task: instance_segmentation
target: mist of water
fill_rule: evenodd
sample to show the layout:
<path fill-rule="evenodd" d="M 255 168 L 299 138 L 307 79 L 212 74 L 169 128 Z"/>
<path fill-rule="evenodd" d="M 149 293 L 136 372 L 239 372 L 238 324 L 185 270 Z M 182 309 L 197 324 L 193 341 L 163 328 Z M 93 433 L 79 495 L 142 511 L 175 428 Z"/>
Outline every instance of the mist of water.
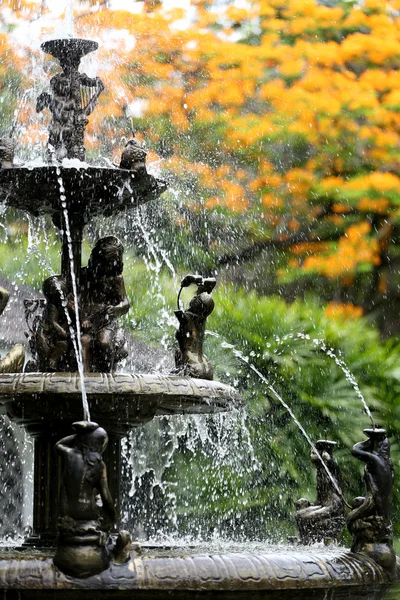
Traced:
<path fill-rule="evenodd" d="M 275 336 L 274 340 L 278 345 L 282 345 L 288 341 L 297 340 L 305 342 L 311 342 L 331 359 L 332 359 L 343 373 L 347 381 L 354 390 L 357 397 L 360 401 L 366 414 L 370 420 L 373 430 L 376 426 L 372 414 L 356 379 L 343 359 L 339 357 L 332 347 L 327 346 L 325 340 L 318 338 L 313 338 L 308 334 L 298 332 L 295 334 L 287 334 L 281 337 Z"/>

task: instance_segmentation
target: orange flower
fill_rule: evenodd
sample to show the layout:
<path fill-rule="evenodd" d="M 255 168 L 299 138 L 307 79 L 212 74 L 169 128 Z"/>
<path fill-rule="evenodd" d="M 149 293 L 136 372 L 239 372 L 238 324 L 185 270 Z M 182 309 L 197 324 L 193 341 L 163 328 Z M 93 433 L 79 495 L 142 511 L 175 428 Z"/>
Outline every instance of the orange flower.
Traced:
<path fill-rule="evenodd" d="M 345 321 L 345 320 L 356 319 L 360 318 L 363 314 L 363 308 L 359 306 L 354 305 L 350 303 L 342 303 L 332 302 L 327 305 L 325 310 L 325 314 L 328 318 Z"/>

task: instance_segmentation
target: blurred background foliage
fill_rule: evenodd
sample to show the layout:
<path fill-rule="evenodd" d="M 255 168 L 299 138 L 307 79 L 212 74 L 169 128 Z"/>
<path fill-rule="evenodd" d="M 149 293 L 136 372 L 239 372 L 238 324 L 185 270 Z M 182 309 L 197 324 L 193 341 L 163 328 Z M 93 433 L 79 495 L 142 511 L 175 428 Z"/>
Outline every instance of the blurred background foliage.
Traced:
<path fill-rule="evenodd" d="M 337 456 L 344 472 L 345 494 L 349 500 L 363 491 L 362 468 L 348 452 L 369 424 L 359 398 L 345 374 L 321 347 L 331 348 L 353 373 L 377 423 L 388 428 L 396 468 L 400 458 L 399 365 L 399 266 L 400 1 L 256 0 L 240 3 L 191 0 L 186 9 L 165 7 L 160 1 L 135 2 L 135 10 L 113 10 L 112 3 L 74 2 L 76 35 L 98 39 L 101 49 L 82 66 L 102 78 L 107 88 L 90 120 L 87 137 L 88 161 L 117 160 L 133 130 L 147 145 L 149 170 L 168 180 L 169 190 L 159 202 L 112 222 L 92 222 L 85 242 L 84 261 L 96 237 L 113 229 L 126 243 L 125 282 L 133 306 L 125 322 L 133 336 L 173 354 L 176 285 L 187 270 L 217 277 L 216 308 L 208 323 L 212 333 L 206 338 L 206 352 L 215 364 L 216 377 L 239 386 L 248 413 L 228 423 L 222 419 L 175 426 L 165 419 L 156 421 L 156 430 L 144 430 L 157 452 L 170 451 L 158 476 L 151 466 L 139 477 L 127 466 L 135 480 L 126 499 L 128 524 L 147 535 L 176 530 L 209 536 L 217 531 L 254 539 L 293 533 L 293 500 L 303 495 L 313 498 L 314 474 L 309 462 L 309 447 L 283 407 L 246 361 L 250 361 L 291 407 L 313 440 L 326 436 L 338 442 Z M 61 26 L 46 2 L 4 0 L 0 5 L 0 101 L 2 109 L 2 134 L 17 138 L 19 161 L 43 157 L 49 115 L 35 115 L 35 99 L 58 67 L 39 51 L 39 42 Z M 2 273 L 14 287 L 26 283 L 39 292 L 43 279 L 59 269 L 59 240 L 46 219 L 30 221 L 17 212 L 6 210 L 1 214 L 0 259 Z M 132 436 L 126 444 L 130 451 L 145 440 Z M 396 519 L 399 523 L 400 489 L 396 483 Z"/>

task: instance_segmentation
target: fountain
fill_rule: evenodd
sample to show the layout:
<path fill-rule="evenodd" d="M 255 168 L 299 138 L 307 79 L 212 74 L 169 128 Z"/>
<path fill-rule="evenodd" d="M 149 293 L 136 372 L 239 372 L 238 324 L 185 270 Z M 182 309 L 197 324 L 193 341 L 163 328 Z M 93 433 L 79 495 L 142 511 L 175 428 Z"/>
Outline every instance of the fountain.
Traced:
<path fill-rule="evenodd" d="M 123 245 L 112 234 L 97 241 L 86 267 L 81 266 L 82 237 L 85 225 L 96 215 L 112 216 L 161 196 L 167 184 L 146 172 L 146 152 L 134 136 L 127 144 L 118 167 L 96 167 L 85 164 L 84 131 L 104 84 L 97 78 L 90 78 L 78 70 L 81 58 L 98 47 L 95 42 L 81 39 L 60 39 L 42 43 L 42 49 L 57 58 L 62 70 L 50 80 L 51 93 L 42 93 L 37 100 L 37 111 L 50 110 L 52 116 L 45 167 L 13 166 L 13 142 L 5 139 L 1 144 L 0 194 L 7 205 L 35 215 L 49 214 L 62 235 L 61 275 L 53 275 L 43 282 L 44 301 L 26 303 L 31 357 L 22 371 L 21 347 L 0 364 L 0 401 L 11 420 L 23 426 L 35 439 L 33 531 L 21 547 L 0 552 L 0 590 L 18 590 L 22 599 L 47 592 L 73 598 L 88 589 L 122 598 L 141 593 L 148 599 L 167 592 L 173 597 L 184 597 L 189 592 L 233 592 L 279 591 L 280 597 L 294 597 L 289 590 L 338 590 L 352 586 L 384 586 L 400 580 L 400 564 L 393 551 L 391 521 L 391 494 L 393 475 L 386 432 L 382 429 L 365 430 L 369 439 L 353 447 L 354 456 L 365 462 L 366 497 L 354 500 L 346 522 L 353 537 L 351 552 L 335 549 L 302 549 L 294 546 L 289 552 L 259 553 L 193 554 L 184 550 L 167 553 L 143 552 L 127 531 L 118 531 L 120 492 L 121 439 L 134 427 L 139 427 L 159 415 L 216 413 L 241 405 L 236 389 L 213 380 L 212 366 L 202 351 L 206 320 L 214 308 L 212 293 L 216 280 L 191 274 L 182 280 L 181 289 L 195 283 L 197 290 L 185 311 L 178 295 L 176 370 L 173 375 L 144 375 L 116 372 L 117 365 L 126 355 L 125 337 L 117 319 L 130 309 L 123 278 Z M 339 539 L 345 521 L 339 469 L 332 455 L 334 443 L 322 439 L 314 447 L 312 460 L 317 469 L 317 503 L 300 500 L 296 517 L 302 544 Z"/>

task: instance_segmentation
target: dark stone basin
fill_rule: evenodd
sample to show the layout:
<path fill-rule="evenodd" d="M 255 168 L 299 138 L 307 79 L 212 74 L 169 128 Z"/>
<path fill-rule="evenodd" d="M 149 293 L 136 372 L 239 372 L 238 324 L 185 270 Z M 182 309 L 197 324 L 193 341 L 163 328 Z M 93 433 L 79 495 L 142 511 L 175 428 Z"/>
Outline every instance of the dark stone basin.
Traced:
<path fill-rule="evenodd" d="M 240 397 L 235 389 L 220 382 L 182 377 L 151 374 L 147 375 L 87 373 L 85 377 L 85 385 L 92 418 L 112 431 L 128 432 L 132 428 L 150 420 L 157 415 L 210 413 L 229 410 L 240 407 Z M 78 373 L 27 373 L 25 374 L 0 374 L 0 401 L 13 421 L 24 425 L 29 430 L 34 431 L 40 423 L 63 427 L 82 418 L 82 403 L 80 379 Z"/>
<path fill-rule="evenodd" d="M 131 171 L 117 168 L 89 167 L 84 168 L 68 167 L 59 167 L 59 175 L 55 166 L 43 166 L 39 167 L 17 167 L 0 170 L 0 200 L 10 206 L 21 209 L 34 215 L 50 214 L 59 228 L 61 207 L 60 198 L 60 184 L 57 179 L 61 176 L 70 216 L 73 220 L 75 214 L 83 225 L 92 217 L 99 215 L 110 216 L 126 209 L 135 207 L 159 197 L 168 188 L 166 183 L 148 174 L 139 176 Z"/>
<path fill-rule="evenodd" d="M 106 590 L 110 597 L 134 597 L 128 591 L 136 598 L 138 593 L 149 592 L 148 598 L 159 597 L 156 593 L 165 592 L 163 597 L 180 598 L 197 597 L 197 593 L 217 593 L 216 597 L 249 598 L 261 591 L 280 591 L 280 598 L 314 598 L 314 591 L 323 590 L 327 593 L 323 598 L 333 598 L 335 589 L 346 589 L 349 595 L 336 595 L 341 598 L 384 598 L 385 587 L 375 589 L 377 594 L 369 595 L 369 588 L 362 587 L 362 594 L 353 596 L 350 589 L 365 585 L 380 586 L 390 583 L 387 576 L 379 566 L 366 556 L 339 550 L 335 552 L 315 549 L 291 554 L 235 553 L 187 556 L 184 552 L 178 557 L 145 556 L 135 557 L 123 565 L 113 565 L 101 574 L 84 579 L 74 579 L 63 574 L 55 567 L 51 558 L 28 555 L 24 553 L 12 552 L 9 558 L 0 557 L 0 589 L 53 591 L 70 590 L 72 598 L 72 590 L 91 590 L 91 598 L 102 597 L 97 595 L 97 591 Z M 301 590 L 307 590 L 308 595 L 296 595 Z M 397 580 L 400 566 L 398 562 L 396 576 Z M 241 592 L 240 597 L 233 592 Z M 254 596 L 258 598 L 271 596 Z"/>

